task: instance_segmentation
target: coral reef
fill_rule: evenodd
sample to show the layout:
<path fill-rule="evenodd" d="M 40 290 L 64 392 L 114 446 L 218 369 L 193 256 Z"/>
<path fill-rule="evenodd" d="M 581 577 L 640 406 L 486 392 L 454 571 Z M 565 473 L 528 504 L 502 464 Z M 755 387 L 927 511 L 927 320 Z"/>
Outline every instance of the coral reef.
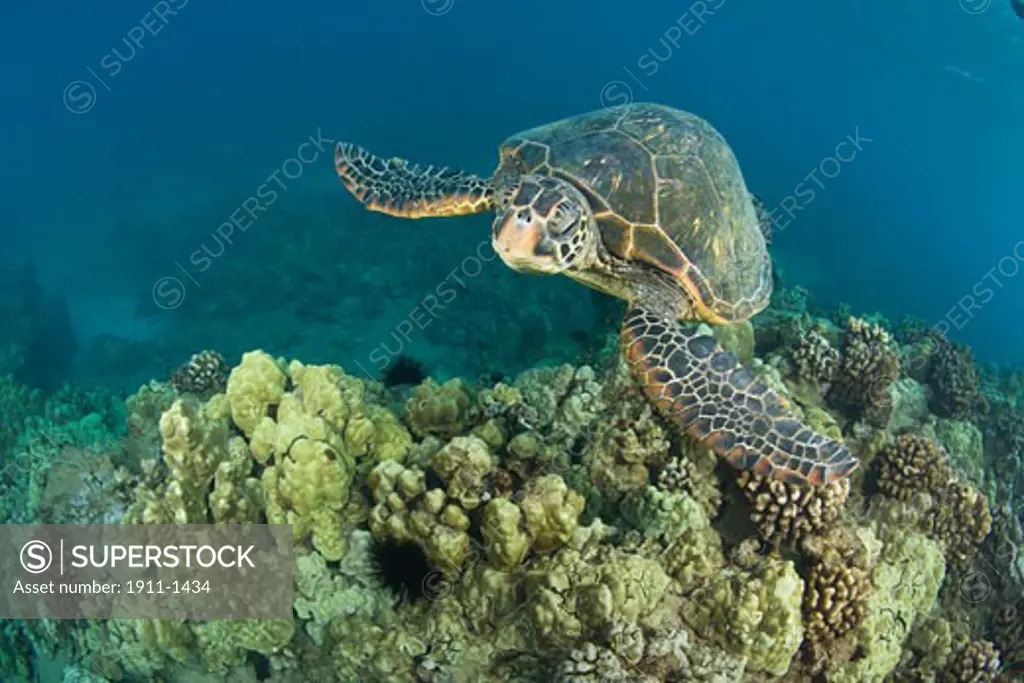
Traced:
<path fill-rule="evenodd" d="M 900 661 L 902 650 L 916 619 L 932 609 L 945 576 L 945 562 L 940 545 L 919 534 L 911 532 L 898 535 L 886 544 L 872 573 L 873 590 L 863 622 L 854 632 L 858 655 L 846 661 L 832 665 L 827 671 L 827 680 L 842 683 L 881 680 L 895 670 Z"/>
<path fill-rule="evenodd" d="M 405 406 L 405 419 L 413 433 L 421 437 L 431 435 L 443 438 L 449 438 L 464 431 L 474 418 L 474 407 L 473 402 L 462 380 L 454 379 L 440 385 L 429 378 L 417 387 Z"/>
<path fill-rule="evenodd" d="M 812 330 L 800 340 L 799 345 L 794 349 L 792 358 L 798 377 L 808 382 L 822 384 L 830 383 L 835 376 L 840 363 L 840 354 L 823 335 L 816 331 Z"/>
<path fill-rule="evenodd" d="M 851 316 L 847 321 L 847 331 L 843 339 L 840 361 L 834 373 L 831 395 L 838 404 L 854 408 L 863 419 L 878 426 L 886 426 L 892 411 L 893 402 L 890 390 L 899 377 L 900 371 L 899 355 L 891 343 L 888 333 L 879 326 Z"/>
<path fill-rule="evenodd" d="M 994 681 L 1000 670 L 1000 657 L 998 652 L 989 641 L 979 640 L 970 643 L 953 658 L 940 678 L 941 683 L 990 683 Z"/>
<path fill-rule="evenodd" d="M 1024 660 L 1024 599 L 1019 599 L 1001 607 L 996 613 L 993 625 L 994 640 L 1000 651 L 1004 660 L 1009 661 L 1019 661 Z"/>
<path fill-rule="evenodd" d="M 206 398 L 223 391 L 226 387 L 228 376 L 230 370 L 224 358 L 220 353 L 210 350 L 204 350 L 191 356 L 189 361 L 176 370 L 170 379 L 170 384 L 181 393 L 189 393 Z"/>
<path fill-rule="evenodd" d="M 842 641 L 863 623 L 867 615 L 872 590 L 871 573 L 873 569 L 868 550 L 855 533 L 849 530 L 837 530 L 829 536 L 809 541 L 805 547 L 812 559 L 807 576 L 807 586 L 803 598 L 803 609 L 806 631 L 807 644 L 816 660 L 842 658 Z"/>
<path fill-rule="evenodd" d="M 683 604 L 683 615 L 688 624 L 701 634 L 708 633 L 713 640 L 727 650 L 745 659 L 749 671 L 764 672 L 778 676 L 786 673 L 804 635 L 801 607 L 804 583 L 791 563 L 768 560 L 753 572 L 726 569 L 720 577 L 707 586 L 692 593 Z"/>
<path fill-rule="evenodd" d="M 885 495 L 897 500 L 914 503 L 920 514 L 918 527 L 931 537 L 942 542 L 951 561 L 961 567 L 967 565 L 991 530 L 992 518 L 987 499 L 980 491 L 959 481 L 951 471 L 945 451 L 926 438 L 912 435 L 901 435 L 895 443 L 883 449 L 878 456 L 878 488 Z"/>
<path fill-rule="evenodd" d="M 955 345 L 943 337 L 935 339 L 935 349 L 932 356 L 929 371 L 929 383 L 933 391 L 932 405 L 936 413 L 944 417 L 955 419 L 969 419 L 974 413 L 980 400 L 978 371 L 970 348 Z"/>
<path fill-rule="evenodd" d="M 905 501 L 920 493 L 940 491 L 946 487 L 953 475 L 950 469 L 946 453 L 932 441 L 920 436 L 906 434 L 901 436 L 891 445 L 881 450 L 877 458 L 879 474 L 878 487 L 886 495 L 896 499 Z"/>
<path fill-rule="evenodd" d="M 742 491 L 751 504 L 750 518 L 764 539 L 777 544 L 783 542 L 798 543 L 810 534 L 820 534 L 829 528 L 838 519 L 850 489 L 849 481 L 841 480 L 820 488 L 813 489 L 769 478 L 750 472 L 741 472 L 737 480 Z"/>
<path fill-rule="evenodd" d="M 900 337 L 901 348 L 880 325 L 850 317 L 845 333 L 811 313 L 806 298 L 794 292 L 757 325 L 755 371 L 783 393 L 812 428 L 844 441 L 866 464 L 863 475 L 811 489 L 733 470 L 658 415 L 636 389 L 616 354 L 597 365 L 537 367 L 510 379 L 372 382 L 332 365 L 308 365 L 260 351 L 246 352 L 230 371 L 218 356 L 197 354 L 169 383 L 149 382 L 118 407 L 105 396 L 67 389 L 47 400 L 12 380 L 0 381 L 0 405 L 9 405 L 0 437 L 0 493 L 5 521 L 239 524 L 262 522 L 291 524 L 295 543 L 293 618 L 250 621 L 134 620 L 5 623 L 0 634 L 0 672 L 28 675 L 53 658 L 61 674 L 105 681 L 232 680 L 434 683 L 517 681 L 668 683 L 926 681 L 992 681 L 1001 662 L 1024 658 L 1024 587 L 1018 549 L 1024 544 L 1012 500 L 989 511 L 994 456 L 1015 446 L 1014 410 L 993 400 L 980 430 L 973 414 L 928 404 L 929 391 L 912 376 L 895 380 L 902 359 L 927 355 L 933 370 L 957 365 L 931 336 Z M 966 578 L 988 576 L 989 602 L 956 599 Z M 750 356 L 750 326 L 719 330 L 725 344 Z M 419 380 L 418 367 L 392 373 Z"/>

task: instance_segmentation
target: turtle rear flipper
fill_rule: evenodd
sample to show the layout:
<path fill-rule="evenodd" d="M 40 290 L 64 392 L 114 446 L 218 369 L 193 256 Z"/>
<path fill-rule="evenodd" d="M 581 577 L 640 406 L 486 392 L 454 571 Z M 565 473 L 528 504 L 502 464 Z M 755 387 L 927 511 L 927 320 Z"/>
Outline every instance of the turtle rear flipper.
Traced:
<path fill-rule="evenodd" d="M 856 468 L 857 462 L 842 444 L 816 433 L 797 419 L 785 406 L 777 394 L 742 365 L 734 354 L 724 350 L 712 336 L 681 328 L 677 323 L 640 308 L 634 308 L 627 313 L 621 333 L 622 348 L 631 371 L 641 384 L 647 396 L 661 411 L 695 438 L 705 442 L 737 468 L 798 484 L 823 485 L 843 478 Z"/>
<path fill-rule="evenodd" d="M 416 164 L 397 158 L 383 159 L 354 144 L 341 142 L 337 146 L 335 152 L 336 169 L 345 187 L 369 209 L 399 217 L 412 218 L 467 215 L 492 210 L 494 187 L 489 180 L 450 168 Z"/>

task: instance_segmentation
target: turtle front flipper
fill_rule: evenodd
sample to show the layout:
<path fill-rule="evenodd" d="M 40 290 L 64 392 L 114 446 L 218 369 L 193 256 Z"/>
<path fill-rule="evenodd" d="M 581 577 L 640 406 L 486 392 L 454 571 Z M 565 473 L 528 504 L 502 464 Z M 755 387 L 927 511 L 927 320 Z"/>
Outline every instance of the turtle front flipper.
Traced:
<path fill-rule="evenodd" d="M 814 432 L 790 412 L 776 393 L 741 364 L 734 354 L 723 349 L 713 336 L 682 328 L 675 322 L 641 308 L 633 308 L 627 313 L 621 333 L 622 348 L 631 371 L 653 404 L 695 438 L 708 444 L 735 467 L 793 483 L 823 485 L 843 478 L 856 468 L 857 462 L 842 444 Z"/>
<path fill-rule="evenodd" d="M 336 145 L 335 156 L 336 169 L 346 188 L 370 210 L 407 218 L 467 215 L 492 210 L 494 186 L 489 180 L 449 168 L 412 164 L 400 158 L 382 159 L 355 145 L 343 142 Z"/>

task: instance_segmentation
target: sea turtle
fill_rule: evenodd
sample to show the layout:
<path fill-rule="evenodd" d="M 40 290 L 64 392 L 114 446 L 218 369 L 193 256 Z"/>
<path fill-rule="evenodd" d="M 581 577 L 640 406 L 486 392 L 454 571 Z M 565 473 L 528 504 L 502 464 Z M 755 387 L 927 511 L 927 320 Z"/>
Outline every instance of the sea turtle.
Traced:
<path fill-rule="evenodd" d="M 748 319 L 768 305 L 772 287 L 771 263 L 754 204 L 729 144 L 709 123 L 695 115 L 661 105 L 637 103 L 571 117 L 513 135 L 501 143 L 499 165 L 490 179 L 452 169 L 378 157 L 349 142 L 336 145 L 335 167 L 346 188 L 369 209 L 404 218 L 458 216 L 493 210 L 492 243 L 497 254 L 514 270 L 540 274 L 564 274 L 585 285 L 626 300 L 629 305 L 619 338 L 629 368 L 653 404 L 692 436 L 707 443 L 734 466 L 793 483 L 823 485 L 847 476 L 858 464 L 843 445 L 804 426 L 774 391 L 694 323 L 722 324 Z"/>

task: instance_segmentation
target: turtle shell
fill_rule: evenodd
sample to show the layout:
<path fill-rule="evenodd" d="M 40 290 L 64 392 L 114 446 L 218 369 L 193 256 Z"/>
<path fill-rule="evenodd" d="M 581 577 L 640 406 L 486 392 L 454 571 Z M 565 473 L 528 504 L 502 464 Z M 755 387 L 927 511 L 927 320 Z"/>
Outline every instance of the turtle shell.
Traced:
<path fill-rule="evenodd" d="M 661 105 L 637 103 L 573 117 L 513 135 L 502 144 L 497 175 L 531 173 L 557 176 L 573 183 L 590 202 L 605 246 L 614 257 L 652 267 L 671 275 L 683 287 L 689 301 L 681 310 L 692 310 L 695 318 L 719 323 L 747 319 L 767 306 L 772 287 L 771 264 L 754 206 L 731 148 L 711 125 L 699 117 Z"/>

